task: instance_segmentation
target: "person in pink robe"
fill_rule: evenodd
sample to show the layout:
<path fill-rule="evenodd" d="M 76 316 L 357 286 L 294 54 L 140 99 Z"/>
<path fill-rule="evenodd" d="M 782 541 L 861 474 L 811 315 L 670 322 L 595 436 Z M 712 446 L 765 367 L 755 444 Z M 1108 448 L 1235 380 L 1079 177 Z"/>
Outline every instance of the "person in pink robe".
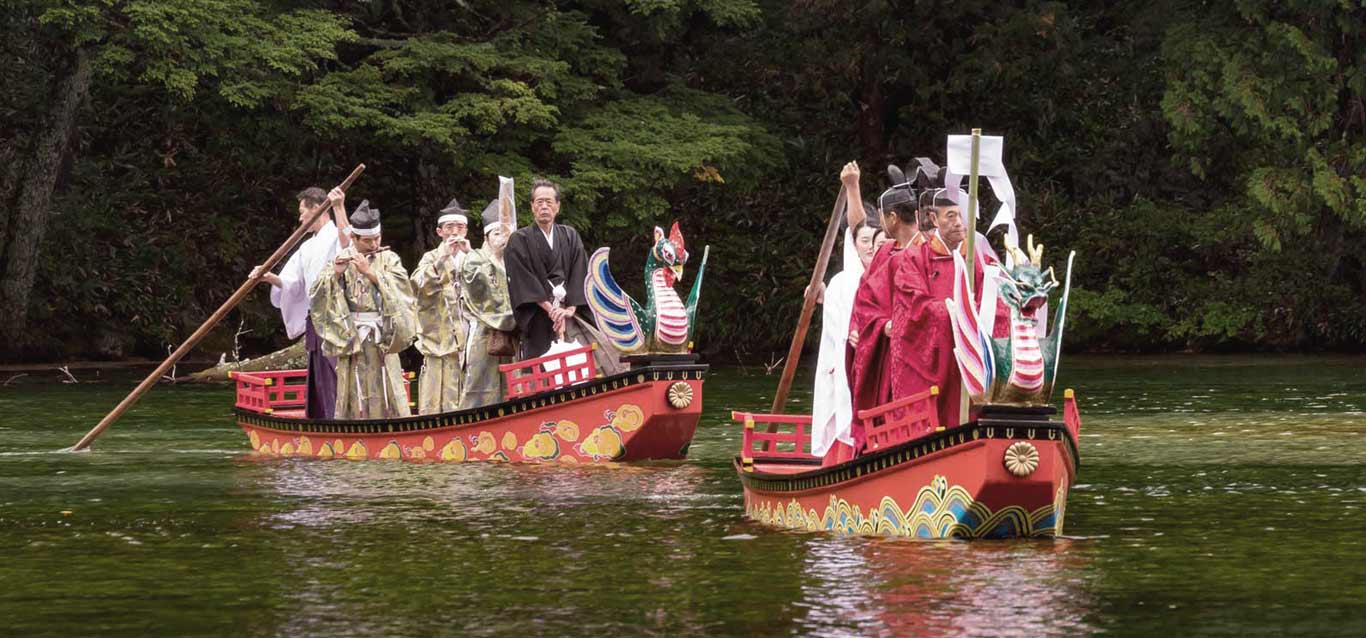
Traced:
<path fill-rule="evenodd" d="M 888 369 L 890 361 L 889 336 L 894 305 L 893 265 L 897 256 L 917 245 L 920 236 L 915 197 L 909 183 L 895 184 L 880 197 L 883 228 L 890 240 L 880 247 L 868 265 L 859 283 L 849 324 L 850 332 L 845 361 L 855 417 L 851 429 L 852 447 L 837 442 L 825 457 L 825 464 L 830 465 L 850 459 L 863 447 L 865 441 L 861 425 L 857 417 L 858 412 L 888 402 L 892 394 L 891 376 Z"/>
<path fill-rule="evenodd" d="M 928 390 L 932 386 L 939 386 L 938 412 L 941 427 L 959 426 L 966 416 L 960 414 L 961 377 L 954 359 L 954 343 L 945 300 L 953 297 L 954 261 L 950 250 L 966 251 L 965 230 L 959 206 L 950 199 L 936 198 L 930 213 L 937 229 L 928 241 L 917 248 L 899 253 L 887 269 L 893 271 L 892 324 L 889 348 L 891 401 Z M 979 233 L 974 250 L 976 254 L 973 291 L 980 304 L 984 267 L 998 262 L 984 238 Z M 996 311 L 995 336 L 1004 337 L 1009 326 L 1007 308 L 998 301 Z"/>

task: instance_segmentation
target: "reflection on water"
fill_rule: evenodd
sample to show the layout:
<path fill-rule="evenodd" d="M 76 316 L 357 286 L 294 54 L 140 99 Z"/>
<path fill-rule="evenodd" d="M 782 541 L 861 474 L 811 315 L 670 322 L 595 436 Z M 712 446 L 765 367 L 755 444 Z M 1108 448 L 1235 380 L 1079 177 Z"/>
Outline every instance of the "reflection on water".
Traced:
<path fill-rule="evenodd" d="M 1066 540 L 962 543 L 848 539 L 771 530 L 742 519 L 740 488 L 728 463 L 740 439 L 728 410 L 765 408 L 777 377 L 723 369 L 708 380 L 705 416 L 687 462 L 600 466 L 365 463 L 253 458 L 228 416 L 230 389 L 213 387 L 158 388 L 100 441 L 91 455 L 50 454 L 74 441 L 136 381 L 73 386 L 18 384 L 0 389 L 0 600 L 0 635 L 237 635 L 262 636 L 475 635 L 1001 636 L 1366 634 L 1366 547 L 1360 532 L 1366 497 L 1366 385 L 1357 359 L 1310 358 L 1069 359 L 1060 387 L 1076 386 L 1083 410 L 1080 475 L 1069 502 Z M 802 410 L 810 389 L 796 387 L 792 410 Z"/>
<path fill-rule="evenodd" d="M 280 460 L 244 457 L 261 484 L 295 505 L 290 510 L 270 514 L 269 524 L 298 525 L 328 529 L 369 522 L 375 517 L 417 518 L 424 524 L 460 525 L 493 533 L 511 533 L 503 523 L 507 517 L 542 510 L 562 515 L 575 510 L 629 506 L 640 507 L 642 517 L 667 516 L 670 512 L 694 509 L 716 500 L 715 495 L 699 494 L 695 488 L 706 472 L 700 467 L 680 462 L 631 465 L 613 464 L 568 467 L 560 464 L 468 464 L 342 463 L 301 459 Z"/>
<path fill-rule="evenodd" d="M 1088 558 L 1085 542 L 1070 540 L 997 543 L 914 542 L 855 539 L 834 540 L 815 537 L 809 542 L 802 595 L 809 610 L 801 622 L 805 634 L 822 636 L 859 635 L 882 636 L 943 635 L 994 636 L 1083 635 L 1093 630 L 1087 619 L 1090 610 L 1086 579 Z"/>

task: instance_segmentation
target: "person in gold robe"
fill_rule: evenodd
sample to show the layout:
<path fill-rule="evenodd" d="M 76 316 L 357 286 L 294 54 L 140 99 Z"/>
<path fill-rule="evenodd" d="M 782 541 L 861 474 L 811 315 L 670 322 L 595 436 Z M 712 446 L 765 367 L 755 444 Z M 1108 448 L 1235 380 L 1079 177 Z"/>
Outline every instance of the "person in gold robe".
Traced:
<path fill-rule="evenodd" d="M 462 379 L 462 356 L 466 340 L 466 328 L 463 324 L 460 299 L 461 289 L 458 273 L 462 263 L 470 252 L 470 244 L 467 238 L 468 218 L 457 200 L 452 199 L 438 219 L 436 232 L 441 238 L 441 245 L 424 255 L 412 274 L 411 280 L 417 300 L 418 337 L 416 346 L 425 358 L 419 377 L 419 413 L 432 414 L 456 410 L 460 404 Z"/>
<path fill-rule="evenodd" d="M 460 404 L 461 409 L 479 407 L 503 401 L 505 385 L 497 366 L 514 361 L 516 324 L 513 317 L 503 256 L 512 225 L 500 211 L 499 200 L 489 202 L 483 212 L 484 242 L 480 248 L 469 253 L 463 264 L 459 277 L 463 292 L 462 299 L 468 337 L 465 353 L 464 387 Z M 505 349 L 501 354 L 490 351 L 499 348 Z"/>
<path fill-rule="evenodd" d="M 363 201 L 351 217 L 352 246 L 338 254 L 331 266 L 325 267 L 310 291 L 310 313 L 322 343 L 324 355 L 337 357 L 337 387 L 335 419 L 374 419 L 411 415 L 410 405 L 404 389 L 403 371 L 397 354 L 411 345 L 416 325 L 413 299 L 408 276 L 397 254 L 382 246 L 379 211 Z"/>

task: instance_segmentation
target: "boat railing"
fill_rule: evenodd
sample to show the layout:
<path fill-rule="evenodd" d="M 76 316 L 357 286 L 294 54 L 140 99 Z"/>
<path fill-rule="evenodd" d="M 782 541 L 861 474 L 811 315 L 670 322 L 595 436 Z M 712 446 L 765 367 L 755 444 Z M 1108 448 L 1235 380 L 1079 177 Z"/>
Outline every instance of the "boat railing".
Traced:
<path fill-rule="evenodd" d="M 264 414 L 304 409 L 307 404 L 307 370 L 289 370 L 253 372 L 230 372 L 229 377 L 234 381 L 236 388 L 236 407 Z"/>
<path fill-rule="evenodd" d="M 512 399 L 550 391 L 596 378 L 598 374 L 593 354 L 598 344 L 592 343 L 585 346 L 508 364 L 499 365 L 499 371 L 503 374 L 506 384 L 506 398 Z"/>
<path fill-rule="evenodd" d="M 741 459 L 742 464 L 747 471 L 751 470 L 755 461 L 790 461 L 794 460 L 819 461 L 811 452 L 811 441 L 810 428 L 812 421 L 812 415 L 761 414 L 735 411 L 731 413 L 734 420 L 743 422 L 744 427 L 742 436 Z M 754 427 L 759 423 L 775 426 L 773 431 L 760 431 Z M 782 426 L 791 426 L 791 431 L 776 431 Z"/>
<path fill-rule="evenodd" d="M 305 416 L 308 398 L 307 369 L 247 372 L 229 371 L 229 378 L 233 380 L 236 388 L 236 398 L 235 407 L 263 414 L 294 418 L 301 418 Z M 411 382 L 415 377 L 414 373 L 406 371 L 403 375 L 405 396 L 409 397 L 410 408 L 414 404 L 411 400 Z"/>
<path fill-rule="evenodd" d="M 859 412 L 857 418 L 862 422 L 867 444 L 866 450 L 871 451 L 899 444 L 935 431 L 943 430 L 938 417 L 937 404 L 940 392 L 938 386 L 932 386 L 929 390 Z"/>
<path fill-rule="evenodd" d="M 1079 432 L 1081 425 L 1080 415 L 1073 389 L 1069 388 L 1064 391 L 1064 406 L 1063 413 L 1065 426 L 1071 433 L 1074 441 L 1079 440 Z"/>

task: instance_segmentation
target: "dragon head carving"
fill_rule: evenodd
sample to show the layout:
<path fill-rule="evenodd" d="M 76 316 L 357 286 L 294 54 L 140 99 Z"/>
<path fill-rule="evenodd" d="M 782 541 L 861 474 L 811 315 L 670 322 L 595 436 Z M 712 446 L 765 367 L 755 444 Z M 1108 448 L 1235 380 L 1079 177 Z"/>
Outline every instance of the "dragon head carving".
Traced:
<path fill-rule="evenodd" d="M 1051 269 L 1042 268 L 1043 245 L 1036 246 L 1031 235 L 1027 243 L 1027 255 L 1016 246 L 1008 246 L 1009 267 L 988 266 L 983 280 L 996 282 L 994 286 L 984 284 L 980 303 L 975 301 L 966 283 L 965 261 L 955 252 L 954 298 L 945 300 L 954 329 L 954 354 L 968 394 L 978 404 L 1041 405 L 1048 402 L 1056 374 L 1064 325 L 1069 286 L 1064 285 L 1050 333 L 1044 335 L 1042 310 L 1048 302 L 1049 294 L 1060 286 Z M 1006 337 L 995 338 L 995 309 L 999 299 L 1009 310 Z M 1068 256 L 1068 284 L 1073 257 L 1073 253 Z"/>
<path fill-rule="evenodd" d="M 1001 270 L 999 281 L 999 293 L 1002 300 L 1022 317 L 1032 322 L 1038 322 L 1037 311 L 1047 302 L 1049 293 L 1059 286 L 1052 269 L 1042 270 L 1043 244 L 1035 245 L 1031 234 L 1027 239 L 1027 255 L 1013 246 L 1014 268 Z"/>
<path fill-rule="evenodd" d="M 665 269 L 664 275 L 666 284 L 671 286 L 678 280 L 682 278 L 684 271 L 684 265 L 688 258 L 683 236 L 676 221 L 667 236 L 659 226 L 654 228 L 654 244 L 647 258 L 646 267 L 646 272 L 651 273 L 660 268 Z"/>

